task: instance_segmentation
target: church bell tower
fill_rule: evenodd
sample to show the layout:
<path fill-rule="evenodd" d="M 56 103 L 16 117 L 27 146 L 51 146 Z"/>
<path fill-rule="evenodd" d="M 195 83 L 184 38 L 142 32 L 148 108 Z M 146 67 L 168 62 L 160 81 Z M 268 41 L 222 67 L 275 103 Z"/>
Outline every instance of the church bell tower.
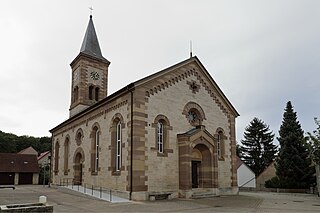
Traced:
<path fill-rule="evenodd" d="M 97 36 L 95 30 L 91 14 L 89 21 L 79 54 L 70 64 L 72 70 L 71 103 L 69 111 L 70 117 L 78 113 L 86 108 L 107 97 L 108 77 L 108 69 L 110 62 L 102 56 Z"/>

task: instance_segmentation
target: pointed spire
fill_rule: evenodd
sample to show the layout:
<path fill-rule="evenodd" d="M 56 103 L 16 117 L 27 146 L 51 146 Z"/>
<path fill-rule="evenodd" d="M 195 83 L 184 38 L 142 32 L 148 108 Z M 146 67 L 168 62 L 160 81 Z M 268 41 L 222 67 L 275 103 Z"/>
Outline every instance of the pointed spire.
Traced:
<path fill-rule="evenodd" d="M 90 19 L 87 28 L 82 44 L 80 51 L 82 53 L 104 60 L 106 60 L 102 55 L 99 44 L 92 19 L 92 15 L 90 15 Z"/>

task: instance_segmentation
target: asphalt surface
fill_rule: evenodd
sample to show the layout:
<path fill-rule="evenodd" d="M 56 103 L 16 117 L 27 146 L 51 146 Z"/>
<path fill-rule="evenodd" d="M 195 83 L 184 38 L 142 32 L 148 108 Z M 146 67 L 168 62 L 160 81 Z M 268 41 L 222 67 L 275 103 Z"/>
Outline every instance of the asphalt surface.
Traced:
<path fill-rule="evenodd" d="M 242 192 L 238 195 L 195 199 L 179 199 L 155 201 L 149 201 L 139 202 L 135 201 L 118 203 L 112 203 L 64 188 L 60 188 L 52 187 L 50 188 L 37 185 L 24 185 L 16 186 L 16 190 L 8 189 L 0 189 L 0 205 L 30 203 L 34 203 L 39 201 L 39 196 L 47 196 L 48 205 L 53 205 L 54 212 L 320 212 L 320 198 L 314 195 L 306 194 L 275 193 L 263 192 Z"/>

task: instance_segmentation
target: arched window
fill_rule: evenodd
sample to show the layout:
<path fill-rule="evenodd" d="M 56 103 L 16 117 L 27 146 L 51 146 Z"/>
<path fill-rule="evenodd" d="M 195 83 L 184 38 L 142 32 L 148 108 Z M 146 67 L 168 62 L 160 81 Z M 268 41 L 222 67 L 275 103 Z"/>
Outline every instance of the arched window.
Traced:
<path fill-rule="evenodd" d="M 91 134 L 92 139 L 91 152 L 91 173 L 95 175 L 98 173 L 99 169 L 99 153 L 100 149 L 99 148 L 100 132 L 98 127 L 96 126 L 94 126 L 94 127 Z"/>
<path fill-rule="evenodd" d="M 203 120 L 205 120 L 205 114 L 201 106 L 194 102 L 188 102 L 185 106 L 183 110 L 182 114 L 185 115 L 189 123 L 193 126 L 197 126 L 202 125 Z"/>
<path fill-rule="evenodd" d="M 64 174 L 67 175 L 68 173 L 68 168 L 69 152 L 69 137 L 67 136 L 65 140 L 64 147 Z"/>
<path fill-rule="evenodd" d="M 78 99 L 79 94 L 77 93 L 79 93 L 79 89 L 78 86 L 76 86 L 73 91 L 73 102 L 77 101 Z"/>
<path fill-rule="evenodd" d="M 217 150 L 218 158 L 221 158 L 221 131 L 219 131 L 217 141 Z"/>
<path fill-rule="evenodd" d="M 159 153 L 163 153 L 164 145 L 163 147 L 164 143 L 163 145 L 164 133 L 164 125 L 162 120 L 159 120 L 158 124 L 157 125 L 157 143 L 158 151 Z"/>
<path fill-rule="evenodd" d="M 120 171 L 121 169 L 121 123 L 120 120 L 117 124 L 116 139 L 116 171 Z"/>
<path fill-rule="evenodd" d="M 57 175 L 59 171 L 59 149 L 60 147 L 59 142 L 58 140 L 55 144 L 54 151 L 54 171 L 55 175 Z"/>
<path fill-rule="evenodd" d="M 98 171 L 99 159 L 99 131 L 96 131 L 95 138 L 95 166 L 94 171 L 96 172 Z"/>
<path fill-rule="evenodd" d="M 224 160 L 225 145 L 224 142 L 225 138 L 223 130 L 220 127 L 217 131 L 216 135 L 217 147 L 217 155 L 219 160 Z"/>
<path fill-rule="evenodd" d="M 89 100 L 93 100 L 93 98 L 94 86 L 90 85 L 92 86 L 89 86 Z"/>
<path fill-rule="evenodd" d="M 116 113 L 113 117 L 111 121 L 110 127 L 111 144 L 109 148 L 111 156 L 109 171 L 111 171 L 111 174 L 116 176 L 121 175 L 121 171 L 124 170 L 125 166 L 122 157 L 122 150 L 126 144 L 122 143 L 123 138 L 122 131 L 125 127 L 124 119 L 120 113 Z"/>
<path fill-rule="evenodd" d="M 169 130 L 172 130 L 172 128 L 167 117 L 163 115 L 157 115 L 155 119 L 153 124 L 152 122 L 152 127 L 155 128 L 155 146 L 150 148 L 152 149 L 151 150 L 157 151 L 157 156 L 162 157 L 167 157 L 168 155 L 168 153 L 172 153 L 174 151 L 171 149 L 169 149 Z"/>
<path fill-rule="evenodd" d="M 95 100 L 98 101 L 99 101 L 99 87 L 96 87 L 95 90 Z"/>
<path fill-rule="evenodd" d="M 202 120 L 199 112 L 197 109 L 192 108 L 192 110 L 191 108 L 187 115 L 187 118 L 190 124 L 194 126 L 202 125 L 201 124 Z"/>
<path fill-rule="evenodd" d="M 76 143 L 79 147 L 80 146 L 82 142 L 83 134 L 82 129 L 78 129 L 76 133 L 76 139 L 75 137 Z"/>

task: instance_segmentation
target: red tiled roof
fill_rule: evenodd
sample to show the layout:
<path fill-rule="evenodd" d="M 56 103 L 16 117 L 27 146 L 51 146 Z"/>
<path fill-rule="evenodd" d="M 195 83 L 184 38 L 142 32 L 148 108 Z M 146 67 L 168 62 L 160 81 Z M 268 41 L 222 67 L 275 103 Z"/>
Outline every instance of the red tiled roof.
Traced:
<path fill-rule="evenodd" d="M 17 154 L 30 154 L 34 153 L 34 154 L 38 155 L 38 152 L 31 146 L 29 147 L 28 147 L 18 152 Z"/>
<path fill-rule="evenodd" d="M 29 154 L 25 154 L 7 153 L 0 153 L 0 172 L 28 172 L 37 173 L 39 172 L 39 168 L 36 155 Z"/>
<path fill-rule="evenodd" d="M 37 159 L 38 161 L 44 157 L 48 154 L 50 153 L 50 151 L 46 151 L 46 152 L 41 153 L 40 156 L 39 155 Z"/>
<path fill-rule="evenodd" d="M 237 156 L 236 157 L 236 163 L 235 166 L 237 170 L 243 163 L 241 159 Z"/>

